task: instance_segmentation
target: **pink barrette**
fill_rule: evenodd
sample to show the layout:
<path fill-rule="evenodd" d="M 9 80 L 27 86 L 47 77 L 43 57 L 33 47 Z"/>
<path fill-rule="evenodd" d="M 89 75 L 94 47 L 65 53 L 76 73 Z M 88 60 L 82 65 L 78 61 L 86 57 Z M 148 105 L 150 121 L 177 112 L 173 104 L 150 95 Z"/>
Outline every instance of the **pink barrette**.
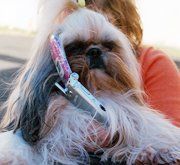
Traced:
<path fill-rule="evenodd" d="M 50 37 L 50 49 L 52 58 L 55 64 L 57 70 L 60 77 L 63 81 L 65 80 L 67 82 L 72 72 L 66 57 L 65 52 L 63 46 L 63 44 L 60 38 L 59 34 L 52 34 Z"/>

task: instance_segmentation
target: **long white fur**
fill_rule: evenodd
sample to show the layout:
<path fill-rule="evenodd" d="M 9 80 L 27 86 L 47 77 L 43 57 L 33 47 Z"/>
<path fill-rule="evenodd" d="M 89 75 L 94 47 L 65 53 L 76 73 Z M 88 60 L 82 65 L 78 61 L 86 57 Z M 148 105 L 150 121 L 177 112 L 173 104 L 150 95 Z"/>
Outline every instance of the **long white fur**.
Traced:
<path fill-rule="evenodd" d="M 78 109 L 68 102 L 61 96 L 57 96 L 49 105 L 49 110 L 56 104 L 58 121 L 51 132 L 46 136 L 33 148 L 24 142 L 20 133 L 12 134 L 12 132 L 0 134 L 0 165 L 3 159 L 10 159 L 14 164 L 18 164 L 19 158 L 30 164 L 38 164 L 47 165 L 52 164 L 57 161 L 63 164 L 78 164 L 80 163 L 89 164 L 89 157 L 85 147 L 92 147 L 103 151 L 102 160 L 107 160 L 110 156 L 114 162 L 118 161 L 120 162 L 125 159 L 128 165 L 133 164 L 137 157 L 144 149 L 150 145 L 157 149 L 168 148 L 172 153 L 176 153 L 178 159 L 180 156 L 180 129 L 174 126 L 161 115 L 145 106 L 140 105 L 136 103 L 131 99 L 132 91 L 127 92 L 129 93 L 122 94 L 103 92 L 96 95 L 99 100 L 106 106 L 109 126 L 107 128 L 107 135 L 110 135 L 110 141 L 119 132 L 119 139 L 117 144 L 110 148 L 101 148 L 96 143 L 98 137 L 97 135 L 103 125 L 100 125 L 99 128 L 93 127 L 93 118 L 88 114 L 83 111 Z M 34 66 L 35 59 L 40 62 L 43 57 L 36 56 L 46 50 L 46 42 L 50 33 L 56 29 L 60 30 L 64 45 L 72 41 L 78 37 L 86 41 L 93 35 L 98 38 L 101 39 L 106 36 L 120 42 L 124 52 L 122 53 L 124 61 L 133 75 L 136 81 L 140 86 L 140 80 L 136 60 L 128 40 L 123 33 L 110 24 L 101 14 L 96 13 L 84 8 L 74 12 L 66 18 L 62 24 L 58 25 L 53 22 L 58 13 L 63 9 L 63 5 L 66 1 L 55 0 L 51 1 L 44 0 L 43 3 L 45 5 L 43 9 L 46 14 L 41 17 L 42 21 L 47 20 L 43 26 L 42 30 L 39 34 L 35 44 L 35 51 L 33 56 L 27 66 L 27 69 Z M 17 87 L 12 97 L 17 97 L 21 94 Z M 14 115 L 21 113 L 15 106 L 11 113 Z M 88 139 L 92 134 L 96 137 L 92 141 Z M 67 104 L 62 110 L 61 103 L 67 102 Z M 15 153 L 12 160 L 8 153 Z M 92 128 L 91 133 L 88 130 L 90 126 Z"/>
<path fill-rule="evenodd" d="M 90 134 L 87 130 L 92 123 L 92 117 L 88 114 L 81 110 L 79 110 L 67 101 L 66 107 L 62 110 L 60 105 L 65 99 L 58 95 L 49 106 L 51 109 L 51 104 L 56 105 L 58 114 L 57 115 L 58 121 L 53 130 L 49 135 L 41 140 L 33 151 L 36 159 L 35 164 L 37 160 L 41 160 L 41 165 L 52 164 L 56 161 L 65 164 L 77 164 L 81 163 L 88 164 L 89 158 L 84 146 L 94 147 L 98 150 L 102 150 L 104 152 L 101 158 L 102 160 L 106 160 L 110 157 L 112 157 L 112 161 L 117 162 L 126 159 L 128 165 L 133 164 L 137 157 L 146 147 L 151 146 L 157 150 L 164 148 L 169 149 L 172 153 L 176 153 L 178 159 L 179 158 L 180 152 L 180 129 L 174 126 L 161 115 L 146 107 L 141 106 L 134 102 L 130 97 L 132 93 L 130 92 L 125 94 L 115 94 L 111 95 L 108 93 L 100 93 L 98 98 L 106 107 L 110 125 L 107 129 L 107 134 L 109 134 L 111 140 L 118 131 L 120 136 L 117 144 L 111 148 L 98 148 L 96 144 L 87 140 Z M 15 135 L 10 132 L 0 136 L 1 143 L 0 148 L 0 159 L 3 153 L 13 152 L 24 159 L 28 162 L 32 161 L 32 148 L 25 143 L 19 135 Z M 98 128 L 92 130 L 91 134 L 97 137 L 98 130 L 100 130 L 103 125 Z M 76 151 L 77 155 L 73 155 Z"/>
<path fill-rule="evenodd" d="M 163 118 L 163 116 L 146 107 L 140 106 L 136 103 L 131 100 L 130 97 L 132 93 L 131 92 L 124 94 L 115 94 L 111 95 L 108 93 L 101 93 L 101 95 L 98 99 L 104 104 L 107 109 L 107 114 L 109 117 L 109 121 L 110 125 L 107 129 L 107 134 L 109 134 L 111 140 L 117 132 L 120 134 L 118 142 L 114 147 L 110 148 L 99 148 L 99 150 L 103 150 L 104 152 L 101 158 L 103 160 L 107 160 L 110 156 L 114 162 L 122 161 L 123 159 L 127 160 L 127 164 L 133 164 L 137 157 L 146 147 L 151 146 L 158 150 L 164 148 L 170 149 L 170 151 L 175 152 L 180 154 L 180 129 L 174 126 L 168 121 Z M 89 136 L 88 131 L 84 131 L 90 126 L 86 123 L 92 124 L 92 118 L 87 114 L 82 111 L 80 111 L 70 104 L 63 110 L 64 111 L 59 110 L 59 121 L 57 125 L 49 136 L 40 142 L 41 153 L 50 153 L 43 158 L 47 163 L 46 159 L 55 160 L 64 164 L 78 164 L 79 162 L 79 155 L 87 159 L 84 161 L 88 161 L 88 154 L 84 147 L 85 146 L 93 146 L 92 142 L 88 142 L 86 138 Z M 71 151 L 77 151 L 79 154 L 77 157 L 73 157 Z M 59 156 L 59 151 L 60 147 L 63 151 L 64 155 Z M 91 131 L 95 135 L 97 135 L 97 128 Z M 58 102 L 58 98 L 54 101 Z M 52 154 L 49 150 L 53 151 Z M 84 162 L 85 165 L 88 162 Z M 49 144 L 50 149 L 48 147 Z M 97 147 L 96 145 L 93 147 Z"/>

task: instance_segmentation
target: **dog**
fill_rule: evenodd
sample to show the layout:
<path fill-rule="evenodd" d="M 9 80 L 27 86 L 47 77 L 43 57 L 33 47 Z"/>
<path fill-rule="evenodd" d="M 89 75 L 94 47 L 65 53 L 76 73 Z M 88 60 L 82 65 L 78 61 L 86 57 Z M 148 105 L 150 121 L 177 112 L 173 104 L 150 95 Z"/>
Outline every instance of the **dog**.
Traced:
<path fill-rule="evenodd" d="M 141 79 L 139 73 L 139 69 L 135 54 L 129 41 L 123 32 L 116 28 L 107 17 L 98 12 L 92 11 L 86 8 L 79 7 L 76 1 L 65 1 L 55 0 L 53 1 L 43 1 L 42 16 L 42 24 L 36 39 L 33 55 L 27 63 L 22 69 L 14 82 L 14 86 L 8 100 L 4 105 L 6 112 L 0 126 L 1 131 L 0 136 L 0 164 L 44 165 L 48 164 L 92 164 L 88 152 L 91 151 L 95 154 L 100 154 L 101 162 L 105 162 L 110 158 L 112 162 L 116 164 L 124 162 L 128 165 L 135 164 L 180 164 L 180 129 L 172 124 L 155 110 L 148 107 L 143 99 L 143 93 L 141 87 Z M 59 78 L 49 50 L 49 37 L 54 31 L 58 31 L 61 36 L 68 61 L 71 67 L 72 71 L 79 74 L 79 80 L 106 108 L 108 126 L 95 120 L 93 116 L 73 105 L 59 93 L 54 84 Z"/>

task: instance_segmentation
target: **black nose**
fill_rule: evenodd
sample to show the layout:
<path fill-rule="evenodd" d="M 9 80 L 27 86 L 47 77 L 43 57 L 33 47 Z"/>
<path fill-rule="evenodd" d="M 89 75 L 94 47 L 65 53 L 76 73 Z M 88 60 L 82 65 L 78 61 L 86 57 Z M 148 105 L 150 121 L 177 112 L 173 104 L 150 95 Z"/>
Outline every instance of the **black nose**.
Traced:
<path fill-rule="evenodd" d="M 87 53 L 88 56 L 93 56 L 93 58 L 98 58 L 102 53 L 102 51 L 98 48 L 93 48 L 89 49 L 89 51 Z"/>
<path fill-rule="evenodd" d="M 100 68 L 104 68 L 104 64 L 103 60 L 102 53 L 101 49 L 97 48 L 92 48 L 90 49 L 89 49 L 86 55 L 87 55 L 87 58 L 90 69 Z"/>

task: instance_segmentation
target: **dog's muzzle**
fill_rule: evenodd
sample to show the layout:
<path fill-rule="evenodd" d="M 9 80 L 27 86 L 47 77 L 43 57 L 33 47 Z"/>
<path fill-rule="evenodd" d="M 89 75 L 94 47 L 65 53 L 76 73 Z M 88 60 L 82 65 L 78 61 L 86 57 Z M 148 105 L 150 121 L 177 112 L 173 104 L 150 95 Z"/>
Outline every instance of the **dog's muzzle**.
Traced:
<path fill-rule="evenodd" d="M 87 58 L 87 62 L 89 66 L 90 69 L 103 69 L 105 67 L 103 59 L 103 53 L 100 48 L 95 47 L 91 47 L 93 48 L 90 48 L 86 54 Z"/>

